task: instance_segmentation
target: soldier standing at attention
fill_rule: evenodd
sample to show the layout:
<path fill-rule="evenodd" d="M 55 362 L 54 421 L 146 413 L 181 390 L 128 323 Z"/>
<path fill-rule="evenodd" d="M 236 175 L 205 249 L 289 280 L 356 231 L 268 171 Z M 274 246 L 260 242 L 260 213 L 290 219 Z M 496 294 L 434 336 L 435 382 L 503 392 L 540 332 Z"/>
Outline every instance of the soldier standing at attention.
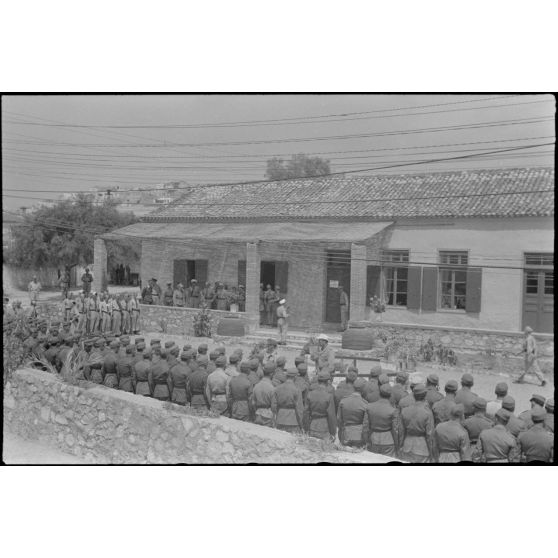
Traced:
<path fill-rule="evenodd" d="M 344 381 L 340 382 L 335 390 L 334 395 L 334 401 L 336 413 L 337 413 L 340 401 L 345 397 L 351 394 L 355 391 L 354 388 L 354 383 L 358 377 L 358 373 L 356 369 L 350 366 L 347 372 L 346 377 Z M 329 379 L 329 372 L 328 377 Z"/>
<path fill-rule="evenodd" d="M 187 291 L 188 306 L 191 308 L 200 308 L 200 298 L 201 292 L 196 279 L 192 279 L 190 282 L 190 286 Z"/>
<path fill-rule="evenodd" d="M 524 360 L 524 370 L 514 383 L 522 383 L 524 377 L 531 370 L 541 382 L 541 386 L 545 386 L 546 382 L 538 363 L 538 350 L 537 343 L 533 335 L 533 329 L 529 326 L 524 329 L 525 339 L 523 345 L 523 351 L 525 355 Z"/>
<path fill-rule="evenodd" d="M 42 288 L 41 283 L 37 281 L 37 277 L 38 276 L 34 275 L 31 282 L 28 285 L 29 298 L 31 303 L 38 301 L 40 292 Z"/>
<path fill-rule="evenodd" d="M 125 293 L 120 303 L 122 311 L 122 329 L 124 333 L 128 334 L 132 334 L 131 327 L 131 316 L 129 303 L 130 297 L 129 293 Z"/>
<path fill-rule="evenodd" d="M 477 445 L 477 451 L 480 456 L 481 462 L 492 463 L 501 463 L 516 462 L 518 458 L 518 450 L 515 437 L 511 433 L 506 430 L 506 425 L 509 419 L 509 412 L 502 408 L 496 412 L 495 418 L 496 424 L 492 428 L 484 430 L 480 433 Z"/>
<path fill-rule="evenodd" d="M 71 317 L 71 311 L 73 306 L 72 293 L 67 290 L 66 289 L 65 296 L 63 303 L 64 317 L 64 321 L 66 322 L 70 321 Z"/>
<path fill-rule="evenodd" d="M 368 450 L 375 453 L 392 457 L 396 457 L 396 449 L 398 445 L 397 431 L 398 417 L 398 411 L 391 403 L 392 390 L 389 384 L 383 384 L 379 389 L 380 399 L 373 403 L 368 403 L 366 406 L 368 441 Z"/>
<path fill-rule="evenodd" d="M 532 410 L 531 417 L 534 425 L 528 430 L 520 433 L 518 437 L 518 443 L 522 462 L 528 463 L 533 461 L 551 463 L 553 462 L 553 449 L 554 435 L 545 428 L 546 412 L 541 408 Z"/>
<path fill-rule="evenodd" d="M 318 374 L 318 384 L 316 388 L 308 393 L 304 413 L 304 424 L 309 435 L 317 438 L 334 440 L 337 428 L 337 423 L 334 396 L 326 389 L 330 378 L 328 372 L 322 372 Z"/>
<path fill-rule="evenodd" d="M 125 354 L 118 357 L 116 365 L 118 378 L 118 389 L 124 391 L 133 392 L 132 375 L 133 356 L 134 348 L 132 345 L 127 345 L 125 349 Z"/>
<path fill-rule="evenodd" d="M 131 319 L 131 328 L 133 334 L 139 334 L 139 322 L 140 310 L 139 303 L 135 292 L 130 298 L 129 303 L 129 308 Z"/>
<path fill-rule="evenodd" d="M 240 374 L 230 379 L 227 386 L 227 398 L 232 418 L 243 421 L 250 421 L 252 416 L 251 399 L 253 386 L 248 377 L 250 370 L 250 365 L 247 361 L 241 363 L 240 368 Z"/>
<path fill-rule="evenodd" d="M 348 446 L 361 448 L 366 444 L 364 428 L 366 420 L 366 408 L 367 402 L 363 399 L 362 394 L 366 381 L 363 379 L 357 379 L 354 383 L 355 391 L 341 400 L 339 404 L 337 416 L 339 441 L 344 445 Z"/>
<path fill-rule="evenodd" d="M 297 369 L 291 368 L 286 373 L 286 381 L 275 387 L 274 393 L 272 399 L 272 409 L 274 417 L 274 424 L 277 429 L 296 434 L 302 433 L 303 427 L 303 407 L 302 396 L 299 390 L 294 383 L 294 379 L 298 374 Z"/>
<path fill-rule="evenodd" d="M 164 292 L 163 293 L 163 305 L 168 306 L 173 306 L 174 292 L 172 286 L 172 282 L 167 282 L 167 286 Z"/>
<path fill-rule="evenodd" d="M 160 286 L 158 285 L 157 280 L 156 278 L 152 278 L 151 281 L 151 286 L 152 300 L 153 300 L 152 304 L 155 305 L 160 305 L 162 296 L 162 290 Z"/>
<path fill-rule="evenodd" d="M 349 305 L 349 298 L 342 285 L 338 285 L 339 297 L 340 310 L 341 322 L 341 326 L 340 330 L 344 331 L 348 328 Z"/>
<path fill-rule="evenodd" d="M 280 339 L 281 340 L 277 343 L 281 345 L 286 345 L 287 330 L 288 326 L 287 322 L 288 314 L 285 305 L 286 301 L 283 297 L 279 302 L 276 311 L 278 331 Z"/>
<path fill-rule="evenodd" d="M 211 287 L 211 283 L 207 281 L 205 284 L 204 288 L 201 293 L 202 299 L 206 307 L 210 309 L 212 308 L 215 300 L 215 290 Z"/>
<path fill-rule="evenodd" d="M 216 310 L 227 311 L 227 305 L 228 299 L 227 294 L 222 283 L 219 283 L 218 286 L 215 298 L 216 300 Z"/>
<path fill-rule="evenodd" d="M 474 411 L 473 403 L 479 395 L 471 391 L 471 388 L 474 384 L 474 379 L 472 375 L 468 373 L 464 373 L 461 378 L 461 382 L 462 388 L 457 391 L 455 398 L 455 404 L 462 403 L 464 406 L 464 413 L 465 419 L 473 415 Z"/>
<path fill-rule="evenodd" d="M 206 395 L 211 407 L 211 409 L 221 415 L 226 413 L 228 408 L 227 395 L 226 397 L 227 385 L 229 381 L 229 376 L 225 373 L 226 357 L 219 354 L 215 360 L 215 370 L 208 375 L 206 387 Z"/>
<path fill-rule="evenodd" d="M 405 371 L 398 371 L 396 376 L 395 383 L 392 387 L 391 399 L 390 400 L 391 404 L 396 408 L 398 407 L 399 401 L 408 395 L 407 387 L 408 385 L 409 374 Z"/>
<path fill-rule="evenodd" d="M 190 371 L 188 364 L 190 356 L 188 352 L 183 352 L 180 356 L 180 360 L 177 360 L 169 370 L 171 385 L 171 401 L 176 404 L 185 406 L 187 401 L 187 389 L 188 375 Z"/>
<path fill-rule="evenodd" d="M 98 333 L 99 329 L 99 317 L 100 317 L 98 296 L 96 292 L 93 292 L 89 298 L 89 302 L 88 306 L 89 312 L 89 332 L 93 334 Z"/>
<path fill-rule="evenodd" d="M 229 365 L 226 367 L 225 372 L 229 377 L 229 382 L 231 378 L 240 374 L 239 369 L 239 355 L 232 353 L 229 358 Z M 275 370 L 275 365 L 272 369 Z"/>
<path fill-rule="evenodd" d="M 87 294 L 91 292 L 91 287 L 93 279 L 93 278 L 90 272 L 89 268 L 86 268 L 84 273 L 81 278 L 82 284 L 82 289 L 85 294 Z"/>
<path fill-rule="evenodd" d="M 117 369 L 119 342 L 118 340 L 112 340 L 109 345 L 110 350 L 105 356 L 103 364 L 103 378 L 104 376 L 103 384 L 108 387 L 113 388 L 117 388 L 118 384 Z"/>
<path fill-rule="evenodd" d="M 187 392 L 187 397 L 191 407 L 196 409 L 209 409 L 210 407 L 206 395 L 207 372 L 204 366 L 200 366 L 199 362 L 198 362 L 192 358 L 191 364 L 192 372 L 188 375 Z"/>
<path fill-rule="evenodd" d="M 112 309 L 112 331 L 114 335 L 118 337 L 122 334 L 122 312 L 116 296 L 117 295 L 113 296 L 111 301 Z"/>
<path fill-rule="evenodd" d="M 171 388 L 169 374 L 169 366 L 167 360 L 167 351 L 155 347 L 154 352 L 159 358 L 153 363 L 151 370 L 151 376 L 153 389 L 152 394 L 153 398 L 163 401 L 170 401 L 170 392 Z"/>
<path fill-rule="evenodd" d="M 263 372 L 264 376 L 253 388 L 251 399 L 252 408 L 254 412 L 254 420 L 255 424 L 272 427 L 273 423 L 272 400 L 275 389 L 271 380 L 271 376 L 275 373 L 275 365 L 268 361 L 264 366 Z"/>
<path fill-rule="evenodd" d="M 413 394 L 415 401 L 412 405 L 406 407 L 401 410 L 399 439 L 400 445 L 400 458 L 411 463 L 427 463 L 431 461 L 433 443 L 434 421 L 432 413 L 429 407 L 425 402 L 426 393 L 427 391 L 425 385 L 421 384 L 414 387 Z"/>
<path fill-rule="evenodd" d="M 140 344 L 138 346 L 138 352 L 141 356 L 141 360 L 135 362 L 133 366 L 133 374 L 132 378 L 134 390 L 136 394 L 149 397 L 151 396 L 150 374 L 151 368 L 151 363 L 150 361 L 151 355 L 149 351 L 145 350 L 145 344 Z M 143 346 L 140 351 L 141 345 Z"/>
<path fill-rule="evenodd" d="M 441 423 L 436 426 L 434 433 L 435 451 L 438 463 L 454 463 L 471 460 L 471 447 L 468 434 L 461 424 L 464 414 L 464 409 L 462 404 L 455 404 L 450 411 L 450 420 Z"/>
<path fill-rule="evenodd" d="M 283 297 L 279 285 L 275 285 L 274 296 L 272 300 L 272 327 L 277 327 L 277 321 L 278 317 L 277 312 L 278 306 L 279 308 L 280 301 Z"/>
<path fill-rule="evenodd" d="M 451 416 L 450 410 L 455 404 L 455 395 L 458 389 L 458 383 L 454 380 L 449 380 L 445 385 L 444 391 L 445 389 L 446 396 L 442 399 L 434 404 L 432 408 L 435 424 L 438 424 L 450 420 Z"/>
<path fill-rule="evenodd" d="M 173 306 L 180 307 L 184 307 L 185 305 L 185 298 L 183 284 L 179 283 L 176 287 L 173 292 Z"/>
<path fill-rule="evenodd" d="M 264 292 L 264 302 L 266 318 L 266 324 L 271 327 L 273 326 L 273 301 L 275 298 L 275 294 L 271 287 L 269 283 Z"/>

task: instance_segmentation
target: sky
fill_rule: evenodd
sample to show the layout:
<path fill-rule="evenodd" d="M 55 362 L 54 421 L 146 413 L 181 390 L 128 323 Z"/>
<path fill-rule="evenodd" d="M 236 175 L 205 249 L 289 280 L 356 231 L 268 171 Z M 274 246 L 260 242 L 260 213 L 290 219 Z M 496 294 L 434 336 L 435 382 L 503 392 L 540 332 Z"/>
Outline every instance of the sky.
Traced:
<path fill-rule="evenodd" d="M 273 156 L 288 158 L 293 154 L 304 153 L 330 159 L 331 172 L 350 172 L 354 174 L 422 173 L 471 169 L 552 166 L 554 159 L 555 123 L 555 99 L 549 95 L 516 95 L 503 93 L 471 95 L 139 95 L 30 95 L 2 97 L 2 191 L 4 208 L 10 210 L 34 205 L 42 199 L 56 199 L 64 192 L 88 191 L 93 188 L 114 189 L 146 188 L 167 181 L 184 181 L 190 184 L 206 184 L 265 179 L 266 160 Z M 468 159 L 435 162 L 431 159 L 459 157 L 474 154 Z M 482 153 L 526 146 L 535 146 L 502 153 Z"/>

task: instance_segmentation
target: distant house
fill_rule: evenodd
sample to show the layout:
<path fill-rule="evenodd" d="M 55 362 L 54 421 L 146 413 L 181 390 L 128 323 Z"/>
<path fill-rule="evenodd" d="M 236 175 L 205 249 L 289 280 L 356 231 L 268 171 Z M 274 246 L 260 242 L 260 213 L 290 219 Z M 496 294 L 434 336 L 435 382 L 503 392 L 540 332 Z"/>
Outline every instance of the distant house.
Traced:
<path fill-rule="evenodd" d="M 529 324 L 538 332 L 553 332 L 553 298 L 554 170 L 547 167 L 405 175 L 335 177 L 190 188 L 180 199 L 151 213 L 138 223 L 102 236 L 95 242 L 101 257 L 94 265 L 103 266 L 103 239 L 117 240 L 121 234 L 142 238 L 141 278 L 157 277 L 160 284 L 191 280 L 244 284 L 247 288 L 247 313 L 255 317 L 258 312 L 260 283 L 280 286 L 286 296 L 292 326 L 303 328 L 339 321 L 339 295 L 336 287 L 342 284 L 350 297 L 350 320 L 375 319 L 368 299 L 378 294 L 387 304 L 384 320 L 392 322 L 506 330 L 516 331 Z"/>

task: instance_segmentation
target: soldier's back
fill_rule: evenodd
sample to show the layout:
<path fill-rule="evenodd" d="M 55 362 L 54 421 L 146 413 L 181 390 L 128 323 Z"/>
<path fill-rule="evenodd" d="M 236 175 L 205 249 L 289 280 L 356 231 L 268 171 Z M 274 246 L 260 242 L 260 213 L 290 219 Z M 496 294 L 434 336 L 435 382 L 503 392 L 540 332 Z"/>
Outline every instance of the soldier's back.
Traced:
<path fill-rule="evenodd" d="M 450 419 L 451 410 L 456 404 L 454 398 L 445 397 L 434 404 L 432 408 L 434 419 L 437 424 L 451 420 Z"/>
<path fill-rule="evenodd" d="M 536 424 L 528 430 L 520 433 L 518 437 L 518 440 L 521 451 L 525 456 L 527 462 L 536 460 L 539 461 L 548 462 L 552 461 L 554 436 L 552 433 L 545 429 L 543 424 Z"/>
<path fill-rule="evenodd" d="M 476 443 L 479 437 L 480 433 L 484 430 L 491 428 L 495 424 L 488 417 L 479 415 L 473 415 L 463 421 L 463 427 L 467 430 L 470 439 L 472 443 Z"/>

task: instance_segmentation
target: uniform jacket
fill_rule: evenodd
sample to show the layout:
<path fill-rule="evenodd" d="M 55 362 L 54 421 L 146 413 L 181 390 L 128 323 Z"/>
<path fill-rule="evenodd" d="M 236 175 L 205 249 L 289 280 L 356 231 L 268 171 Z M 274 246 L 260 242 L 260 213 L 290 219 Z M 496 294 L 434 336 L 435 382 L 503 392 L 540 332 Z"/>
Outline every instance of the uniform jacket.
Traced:
<path fill-rule="evenodd" d="M 390 400 L 391 404 L 395 407 L 399 406 L 398 405 L 400 400 L 408 394 L 408 392 L 402 384 L 396 382 L 392 387 L 392 394 Z"/>
<path fill-rule="evenodd" d="M 475 414 L 468 418 L 463 421 L 463 427 L 467 430 L 471 443 L 475 444 L 478 440 L 479 436 L 482 431 L 493 427 L 494 422 L 484 415 L 479 414 Z"/>
<path fill-rule="evenodd" d="M 170 397 L 170 381 L 169 376 L 170 368 L 168 363 L 166 360 L 160 359 L 151 366 L 151 375 L 153 387 L 153 397 L 158 398 L 165 398 Z"/>
<path fill-rule="evenodd" d="M 303 429 L 303 406 L 302 395 L 290 377 L 285 382 L 275 387 L 272 399 L 272 411 L 275 417 L 276 425 L 291 426 L 297 426 Z"/>
<path fill-rule="evenodd" d="M 431 409 L 433 407 L 434 403 L 435 403 L 440 400 L 444 397 L 436 387 L 432 386 L 428 386 L 427 389 L 426 399 Z"/>
<path fill-rule="evenodd" d="M 336 412 L 337 412 L 340 401 L 345 397 L 349 395 L 354 392 L 354 385 L 345 381 L 341 381 L 338 385 L 334 393 L 334 399 Z"/>
<path fill-rule="evenodd" d="M 477 445 L 477 449 L 482 459 L 488 462 L 498 460 L 502 461 L 507 460 L 511 462 L 517 460 L 517 446 L 516 439 L 506 429 L 503 425 L 497 424 L 492 428 L 484 430 L 480 433 Z"/>
<path fill-rule="evenodd" d="M 518 437 L 518 442 L 520 451 L 526 462 L 537 460 L 545 462 L 553 462 L 553 451 L 554 435 L 544 428 L 544 424 L 536 424 L 528 430 L 520 433 Z"/>
<path fill-rule="evenodd" d="M 478 398 L 477 394 L 473 392 L 468 388 L 463 387 L 456 392 L 455 401 L 456 404 L 463 404 L 465 417 L 473 415 L 475 411 L 473 405 L 474 401 Z"/>
<path fill-rule="evenodd" d="M 460 460 L 471 460 L 471 448 L 469 436 L 466 429 L 457 421 L 451 420 L 438 424 L 435 428 L 434 434 L 436 453 L 459 453 Z"/>
<path fill-rule="evenodd" d="M 316 367 L 318 371 L 325 370 L 330 372 L 334 370 L 334 365 L 335 359 L 334 352 L 330 346 L 326 345 L 323 349 L 318 348 L 314 355 L 312 355 L 312 360 L 316 361 Z"/>
<path fill-rule="evenodd" d="M 229 401 L 229 407 L 231 411 L 231 417 L 236 419 L 245 421 L 250 420 L 252 414 L 251 399 L 253 386 L 246 373 L 242 373 L 230 379 L 227 388 L 227 398 Z"/>
<path fill-rule="evenodd" d="M 324 435 L 328 433 L 334 437 L 337 429 L 337 423 L 334 399 L 333 395 L 327 391 L 324 385 L 320 384 L 318 387 L 308 394 L 304 414 L 304 424 L 306 429 L 311 433 L 319 435 Z"/>
<path fill-rule="evenodd" d="M 366 418 L 366 408 L 367 402 L 364 400 L 359 392 L 355 391 L 350 395 L 342 399 L 339 404 L 337 417 L 339 430 L 339 437 L 342 442 L 363 440 L 363 435 L 364 425 Z"/>
<path fill-rule="evenodd" d="M 518 437 L 519 433 L 527 429 L 526 425 L 525 425 L 524 421 L 512 414 L 509 419 L 506 425 L 506 430 L 508 430 L 514 437 Z"/>
<path fill-rule="evenodd" d="M 455 400 L 455 396 L 453 395 L 447 395 L 442 399 L 434 404 L 432 408 L 433 413 L 436 424 L 450 420 L 451 416 L 451 410 L 456 404 Z"/>

